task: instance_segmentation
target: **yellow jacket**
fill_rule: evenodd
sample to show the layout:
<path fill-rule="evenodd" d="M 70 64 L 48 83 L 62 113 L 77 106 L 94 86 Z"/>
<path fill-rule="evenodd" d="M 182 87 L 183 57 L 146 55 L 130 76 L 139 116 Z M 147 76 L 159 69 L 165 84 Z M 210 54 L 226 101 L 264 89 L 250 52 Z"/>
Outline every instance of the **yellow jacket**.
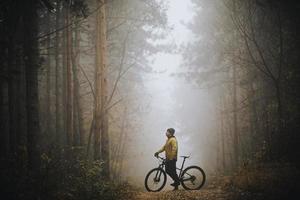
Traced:
<path fill-rule="evenodd" d="M 164 151 L 165 151 L 166 159 L 171 160 L 176 159 L 177 161 L 178 145 L 176 138 L 173 136 L 169 138 L 168 138 L 165 144 L 158 152 L 159 153 L 163 152 Z"/>

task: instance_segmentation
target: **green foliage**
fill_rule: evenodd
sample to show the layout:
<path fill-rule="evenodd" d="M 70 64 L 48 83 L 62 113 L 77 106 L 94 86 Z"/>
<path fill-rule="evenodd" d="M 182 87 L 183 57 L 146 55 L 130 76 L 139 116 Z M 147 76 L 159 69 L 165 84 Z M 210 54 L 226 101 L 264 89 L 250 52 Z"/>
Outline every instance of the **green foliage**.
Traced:
<path fill-rule="evenodd" d="M 102 162 L 98 161 L 90 161 L 83 159 L 81 154 L 76 152 L 78 149 L 71 148 L 61 154 L 57 153 L 43 153 L 41 156 L 41 166 L 38 172 L 19 168 L 16 160 L 11 161 L 1 168 L 1 190 L 3 190 L 2 194 L 9 199 L 54 199 L 73 200 L 114 199 L 123 199 L 127 196 L 132 195 L 130 186 L 126 184 L 115 184 L 110 181 L 105 180 L 102 175 Z"/>
<path fill-rule="evenodd" d="M 254 163 L 250 165 L 246 165 L 234 176 L 232 180 L 234 186 L 244 191 L 255 193 L 261 193 L 271 198 L 271 197 L 282 196 L 289 196 L 297 191 L 297 184 L 300 174 L 300 170 L 296 167 L 290 163 L 272 162 L 273 163 L 254 164 Z"/>

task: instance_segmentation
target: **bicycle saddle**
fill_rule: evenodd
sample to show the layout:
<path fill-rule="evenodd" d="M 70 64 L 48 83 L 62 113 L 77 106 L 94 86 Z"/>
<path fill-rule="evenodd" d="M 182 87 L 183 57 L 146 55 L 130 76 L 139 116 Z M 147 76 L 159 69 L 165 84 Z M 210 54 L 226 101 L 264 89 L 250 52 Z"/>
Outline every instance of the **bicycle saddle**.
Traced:
<path fill-rule="evenodd" d="M 191 156 L 179 156 L 185 158 L 189 158 Z"/>

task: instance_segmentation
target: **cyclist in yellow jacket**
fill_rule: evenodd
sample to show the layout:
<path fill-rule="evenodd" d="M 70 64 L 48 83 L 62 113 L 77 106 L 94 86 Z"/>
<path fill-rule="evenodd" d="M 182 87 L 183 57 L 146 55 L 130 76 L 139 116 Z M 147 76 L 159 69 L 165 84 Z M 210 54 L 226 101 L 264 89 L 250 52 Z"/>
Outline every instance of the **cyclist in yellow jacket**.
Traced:
<path fill-rule="evenodd" d="M 154 156 L 157 157 L 159 153 L 165 151 L 166 159 L 166 164 L 165 166 L 167 174 L 173 179 L 174 183 L 170 184 L 173 186 L 174 186 L 174 190 L 177 190 L 179 185 L 180 185 L 180 181 L 176 171 L 176 166 L 178 149 L 178 145 L 175 135 L 174 137 L 175 129 L 171 128 L 168 128 L 166 132 L 167 140 L 164 146 L 155 153 Z"/>

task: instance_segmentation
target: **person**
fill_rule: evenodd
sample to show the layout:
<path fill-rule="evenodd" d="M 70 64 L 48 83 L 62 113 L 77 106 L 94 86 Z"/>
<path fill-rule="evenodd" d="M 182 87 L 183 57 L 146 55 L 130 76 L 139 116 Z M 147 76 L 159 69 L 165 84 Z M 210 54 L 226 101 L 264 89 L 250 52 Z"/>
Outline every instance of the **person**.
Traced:
<path fill-rule="evenodd" d="M 165 168 L 168 175 L 173 179 L 174 183 L 171 184 L 171 186 L 174 186 L 174 190 L 177 190 L 179 185 L 180 185 L 180 181 L 176 171 L 176 166 L 178 150 L 178 145 L 176 137 L 174 135 L 175 133 L 175 129 L 173 128 L 169 128 L 166 132 L 167 140 L 164 146 L 155 153 L 154 156 L 156 157 L 161 153 L 165 151 L 166 159 Z"/>

